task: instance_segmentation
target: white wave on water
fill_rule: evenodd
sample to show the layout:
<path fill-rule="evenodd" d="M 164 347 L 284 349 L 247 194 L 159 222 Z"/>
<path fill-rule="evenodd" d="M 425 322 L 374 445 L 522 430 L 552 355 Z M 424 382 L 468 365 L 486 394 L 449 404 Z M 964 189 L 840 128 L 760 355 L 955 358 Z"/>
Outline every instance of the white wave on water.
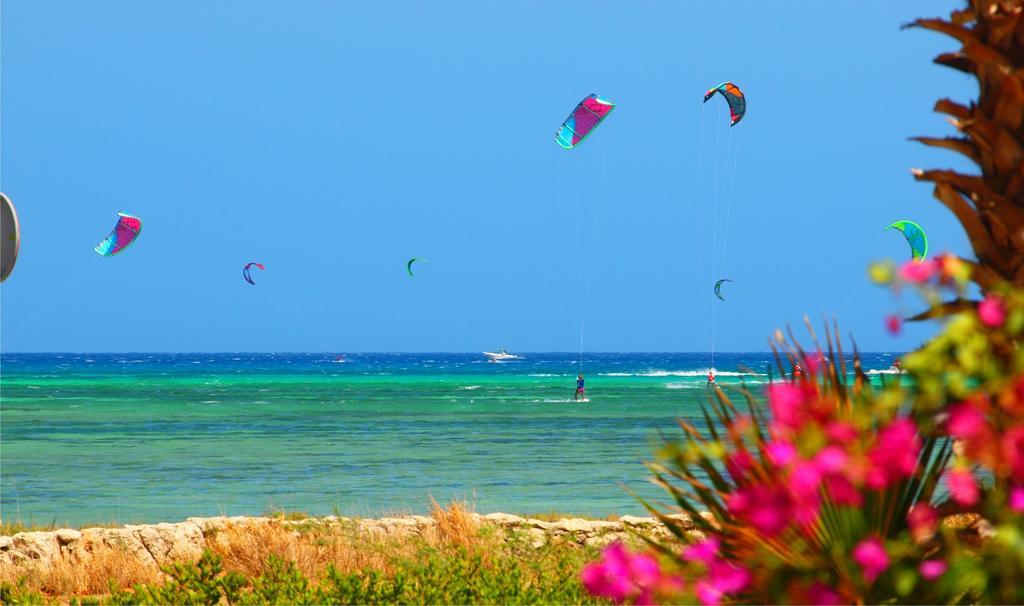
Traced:
<path fill-rule="evenodd" d="M 531 373 L 527 376 L 534 377 L 553 377 L 572 376 L 567 374 L 549 373 Z"/>
<path fill-rule="evenodd" d="M 867 373 L 869 375 L 894 374 L 900 374 L 901 372 L 900 370 L 890 367 L 891 368 L 878 370 L 874 369 L 868 370 Z"/>
<path fill-rule="evenodd" d="M 657 370 L 644 372 L 632 373 L 615 372 L 607 373 L 599 373 L 599 376 L 622 377 L 704 377 L 708 374 L 709 370 L 703 370 L 681 371 L 667 371 Z M 765 376 L 761 373 L 749 373 L 730 371 L 720 371 L 714 370 L 715 377 Z"/>
<path fill-rule="evenodd" d="M 665 389 L 675 390 L 678 389 L 706 389 L 707 385 L 706 381 L 695 381 L 687 383 L 675 382 L 665 384 Z M 767 379 L 754 379 L 752 380 L 747 380 L 743 383 L 748 386 L 755 385 L 769 384 Z M 736 382 L 730 382 L 720 381 L 721 385 L 726 386 L 730 386 L 741 387 L 740 383 Z"/>
<path fill-rule="evenodd" d="M 478 385 L 470 385 L 466 386 L 461 386 L 457 389 L 462 390 L 476 390 L 480 388 L 482 386 Z"/>
<path fill-rule="evenodd" d="M 589 398 L 579 399 L 581 400 L 575 400 L 570 398 L 562 399 L 555 399 L 547 398 L 549 399 L 537 400 L 531 400 L 532 403 L 579 403 L 590 402 Z"/>

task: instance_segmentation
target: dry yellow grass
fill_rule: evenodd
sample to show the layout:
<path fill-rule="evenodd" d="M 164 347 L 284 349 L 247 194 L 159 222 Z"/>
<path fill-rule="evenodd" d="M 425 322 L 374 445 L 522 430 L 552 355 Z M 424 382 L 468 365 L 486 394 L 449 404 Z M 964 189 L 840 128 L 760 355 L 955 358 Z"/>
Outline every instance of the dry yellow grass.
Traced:
<path fill-rule="evenodd" d="M 219 533 L 210 546 L 212 551 L 222 557 L 225 570 L 240 572 L 250 577 L 264 574 L 270 555 L 295 562 L 297 569 L 312 580 L 317 581 L 330 563 L 340 570 L 352 570 L 367 567 L 386 571 L 393 552 L 401 549 L 399 544 L 387 546 L 350 528 L 339 528 L 326 525 L 303 532 L 278 524 L 255 526 L 233 526 Z"/>
<path fill-rule="evenodd" d="M 465 504 L 458 502 L 452 502 L 447 509 L 439 505 L 435 500 L 431 498 L 432 509 L 431 514 L 435 522 L 436 540 L 445 543 L 469 548 L 480 541 L 479 524 L 471 515 Z"/>
<path fill-rule="evenodd" d="M 7 582 L 16 585 L 24 583 L 24 588 L 52 596 L 83 596 L 109 593 L 109 583 L 113 582 L 116 587 L 126 589 L 137 583 L 155 583 L 164 576 L 158 568 L 143 564 L 135 556 L 124 551 L 107 547 L 100 547 L 93 552 L 91 557 L 85 561 L 62 560 L 47 568 L 0 568 L 0 583 Z"/>
<path fill-rule="evenodd" d="M 418 552 L 427 547 L 446 549 L 450 547 L 473 548 L 488 544 L 489 540 L 481 536 L 478 525 L 464 504 L 454 503 L 445 508 L 432 501 L 433 531 L 422 535 L 386 536 L 376 535 L 359 530 L 355 525 L 324 522 L 311 522 L 298 527 L 277 523 L 254 526 L 232 526 L 218 533 L 210 543 L 211 550 L 222 557 L 225 570 L 240 572 L 248 576 L 257 576 L 265 572 L 270 554 L 296 563 L 297 569 L 314 582 L 320 580 L 330 564 L 342 573 L 370 569 L 389 572 L 399 560 L 415 559 Z"/>
<path fill-rule="evenodd" d="M 290 523 L 285 516 L 266 524 L 242 524 L 229 526 L 207 536 L 206 547 L 221 557 L 225 571 L 237 571 L 251 578 L 266 574 L 270 555 L 294 562 L 300 572 L 315 584 L 323 578 L 329 565 L 344 573 L 370 569 L 389 574 L 400 561 L 414 560 L 426 550 L 463 550 L 483 555 L 485 561 L 505 549 L 519 550 L 508 545 L 498 536 L 482 531 L 466 503 L 454 502 L 445 507 L 432 500 L 431 516 L 435 524 L 429 532 L 390 535 L 368 532 L 355 523 L 312 519 L 307 522 Z M 136 584 L 160 582 L 165 576 L 158 568 L 144 565 L 130 553 L 102 546 L 85 562 L 62 561 L 47 569 L 0 569 L 0 582 L 22 583 L 25 589 L 64 600 L 73 596 L 91 596 L 109 594 L 109 580 L 119 589 L 128 589 Z"/>

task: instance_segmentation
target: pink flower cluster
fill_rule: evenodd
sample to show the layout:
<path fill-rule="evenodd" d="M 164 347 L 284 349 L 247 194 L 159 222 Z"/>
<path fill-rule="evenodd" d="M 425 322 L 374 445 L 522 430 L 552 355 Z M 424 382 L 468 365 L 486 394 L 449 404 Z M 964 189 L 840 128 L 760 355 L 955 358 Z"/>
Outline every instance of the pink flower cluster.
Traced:
<path fill-rule="evenodd" d="M 727 467 L 738 487 L 724 498 L 730 513 L 748 523 L 766 536 L 777 536 L 793 523 L 799 527 L 811 525 L 817 521 L 823 497 L 838 505 L 859 506 L 863 500 L 861 489 L 881 490 L 916 473 L 922 443 L 915 424 L 908 418 L 900 417 L 883 426 L 865 443 L 860 442 L 857 428 L 837 417 L 838 406 L 835 401 L 819 397 L 812 383 L 777 383 L 768 388 L 768 403 L 773 416 L 770 428 L 772 440 L 764 446 L 763 458 L 766 468 L 754 471 L 756 461 L 746 450 L 733 453 L 727 460 Z M 795 444 L 819 444 L 814 449 L 801 452 Z M 766 478 L 762 473 L 765 469 L 770 473 Z"/>
<path fill-rule="evenodd" d="M 953 255 L 940 255 L 933 260 L 909 261 L 900 267 L 898 273 L 903 282 L 916 285 L 938 285 L 944 287 L 953 287 L 965 283 L 970 271 L 967 265 Z M 977 306 L 978 319 L 985 327 L 996 329 L 1003 326 L 1007 318 L 1007 311 L 1005 302 L 999 295 L 990 293 Z M 901 333 L 902 321 L 897 315 L 890 315 L 885 318 L 886 329 L 893 335 Z"/>
<path fill-rule="evenodd" d="M 698 599 L 705 605 L 719 605 L 724 598 L 742 591 L 750 584 L 752 578 L 749 571 L 721 557 L 719 553 L 720 541 L 713 535 L 703 541 L 686 547 L 682 553 L 682 558 L 686 561 L 703 564 L 706 571 L 705 576 L 697 580 L 695 584 L 695 592 Z"/>
<path fill-rule="evenodd" d="M 852 553 L 853 560 L 861 567 L 863 576 L 868 583 L 872 583 L 889 567 L 890 563 L 889 557 L 881 541 L 876 538 L 869 538 L 859 543 L 854 549 Z"/>
<path fill-rule="evenodd" d="M 641 553 L 632 553 L 622 544 L 617 542 L 606 548 L 602 555 L 602 559 L 586 566 L 581 573 L 581 579 L 585 588 L 591 595 L 606 598 L 617 604 L 631 603 L 636 604 L 652 604 L 657 595 L 677 593 L 683 589 L 682 579 L 677 576 L 669 575 L 663 572 L 657 560 L 650 555 Z"/>
<path fill-rule="evenodd" d="M 899 268 L 899 277 L 906 282 L 916 284 L 924 284 L 934 280 L 940 285 L 949 287 L 965 282 L 969 276 L 970 270 L 959 258 L 949 254 L 940 254 L 933 259 L 917 261 L 916 260 L 908 261 Z"/>
<path fill-rule="evenodd" d="M 945 474 L 946 487 L 954 501 L 963 506 L 973 506 L 981 499 L 980 488 L 974 475 L 966 469 L 968 462 L 981 465 L 996 473 L 997 477 L 1009 479 L 1011 486 L 1007 501 L 1014 512 L 1024 512 L 1024 434 L 1024 423 L 1018 422 L 1006 427 L 999 423 L 998 419 L 1019 419 L 1020 396 L 1018 392 L 1020 385 L 1016 385 L 994 401 L 989 396 L 979 395 L 950 407 L 947 424 L 948 433 L 961 442 L 965 461 Z"/>
<path fill-rule="evenodd" d="M 990 294 L 978 304 L 978 315 L 981 322 L 984 326 L 991 328 L 998 328 L 1002 326 L 1006 319 L 1006 309 L 1003 301 L 998 295 Z"/>

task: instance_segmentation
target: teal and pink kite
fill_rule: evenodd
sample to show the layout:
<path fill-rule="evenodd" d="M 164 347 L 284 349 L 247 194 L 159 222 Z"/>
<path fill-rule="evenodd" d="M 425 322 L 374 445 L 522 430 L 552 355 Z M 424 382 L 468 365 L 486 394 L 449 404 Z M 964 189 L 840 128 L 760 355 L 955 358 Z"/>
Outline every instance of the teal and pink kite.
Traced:
<path fill-rule="evenodd" d="M 105 256 L 112 256 L 121 252 L 131 244 L 140 234 L 142 227 L 141 219 L 123 212 L 118 212 L 119 220 L 109 235 L 103 240 L 95 246 L 94 250 L 99 254 Z"/>
<path fill-rule="evenodd" d="M 608 116 L 615 106 L 612 102 L 601 98 L 594 94 L 590 94 L 580 102 L 564 122 L 557 132 L 555 139 L 558 144 L 565 149 L 572 149 L 580 143 Z"/>

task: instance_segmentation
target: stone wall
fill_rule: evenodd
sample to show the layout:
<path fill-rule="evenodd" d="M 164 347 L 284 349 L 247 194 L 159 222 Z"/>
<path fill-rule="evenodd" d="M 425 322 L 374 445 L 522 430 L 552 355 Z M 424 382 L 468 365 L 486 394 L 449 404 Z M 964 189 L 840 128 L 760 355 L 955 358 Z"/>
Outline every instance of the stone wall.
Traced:
<path fill-rule="evenodd" d="M 372 519 L 342 518 L 330 516 L 305 520 L 285 520 L 263 517 L 230 517 L 190 518 L 183 522 L 146 525 L 129 525 L 119 528 L 88 528 L 80 530 L 66 529 L 17 533 L 12 536 L 0 536 L 0 567 L 48 566 L 59 561 L 82 562 L 98 549 L 106 547 L 125 551 L 132 554 L 145 564 L 155 566 L 198 558 L 206 547 L 216 541 L 217 534 L 229 527 L 240 529 L 262 525 L 276 525 L 287 528 L 299 528 L 313 524 L 384 537 L 422 536 L 437 531 L 437 521 L 432 517 L 413 515 Z M 553 540 L 568 541 L 581 545 L 603 546 L 639 533 L 651 536 L 668 536 L 664 527 L 653 518 L 623 516 L 613 521 L 600 521 L 572 518 L 555 521 L 544 521 L 501 513 L 484 514 L 467 514 L 476 525 L 493 527 L 504 532 L 525 536 L 535 548 Z M 693 531 L 693 523 L 685 516 L 674 516 L 689 530 Z"/>

